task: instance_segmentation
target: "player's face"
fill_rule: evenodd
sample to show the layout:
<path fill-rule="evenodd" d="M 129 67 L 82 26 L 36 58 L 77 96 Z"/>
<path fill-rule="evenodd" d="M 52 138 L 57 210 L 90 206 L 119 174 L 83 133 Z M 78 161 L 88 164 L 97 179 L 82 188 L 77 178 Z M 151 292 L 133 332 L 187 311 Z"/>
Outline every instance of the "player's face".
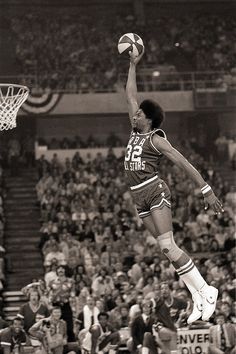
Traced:
<path fill-rule="evenodd" d="M 132 127 L 134 131 L 141 132 L 145 126 L 147 122 L 147 119 L 142 109 L 138 109 L 136 113 L 134 115 L 132 119 Z"/>

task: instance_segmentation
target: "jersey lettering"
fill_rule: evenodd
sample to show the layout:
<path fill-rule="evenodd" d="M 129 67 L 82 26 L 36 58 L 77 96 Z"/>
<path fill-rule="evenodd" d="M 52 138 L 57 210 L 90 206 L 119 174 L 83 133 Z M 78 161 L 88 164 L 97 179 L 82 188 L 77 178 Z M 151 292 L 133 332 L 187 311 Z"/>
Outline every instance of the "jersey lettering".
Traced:
<path fill-rule="evenodd" d="M 153 130 L 148 133 L 142 134 L 132 132 L 129 140 L 125 155 L 124 167 L 126 172 L 127 180 L 130 186 L 133 186 L 143 182 L 149 178 L 158 175 L 158 167 L 160 159 L 162 155 L 157 153 L 157 152 L 153 147 L 152 141 L 152 137 L 155 133 L 159 133 L 158 130 Z M 164 137 L 166 135 L 163 133 Z"/>
<path fill-rule="evenodd" d="M 144 144 L 146 140 L 144 137 L 139 144 L 140 147 L 141 145 L 141 148 Z"/>
<path fill-rule="evenodd" d="M 138 145 L 133 146 L 133 145 L 128 144 L 125 157 L 125 169 L 128 170 L 134 171 L 137 170 L 144 170 L 145 168 L 145 161 L 141 161 L 142 150 L 142 146 Z M 138 139 L 136 138 L 134 142 Z"/>

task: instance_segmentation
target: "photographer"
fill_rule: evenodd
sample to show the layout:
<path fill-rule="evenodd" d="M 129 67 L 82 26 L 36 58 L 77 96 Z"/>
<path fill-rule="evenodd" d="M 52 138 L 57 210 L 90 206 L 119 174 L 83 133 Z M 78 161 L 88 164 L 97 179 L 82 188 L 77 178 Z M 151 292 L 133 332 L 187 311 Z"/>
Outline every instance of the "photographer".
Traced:
<path fill-rule="evenodd" d="M 40 340 L 42 344 L 42 349 L 41 353 L 43 354 L 45 353 L 62 354 L 64 346 L 67 344 L 67 329 L 66 322 L 61 319 L 61 311 L 60 307 L 53 307 L 51 311 L 50 317 L 41 320 L 33 325 L 29 330 L 30 335 Z"/>

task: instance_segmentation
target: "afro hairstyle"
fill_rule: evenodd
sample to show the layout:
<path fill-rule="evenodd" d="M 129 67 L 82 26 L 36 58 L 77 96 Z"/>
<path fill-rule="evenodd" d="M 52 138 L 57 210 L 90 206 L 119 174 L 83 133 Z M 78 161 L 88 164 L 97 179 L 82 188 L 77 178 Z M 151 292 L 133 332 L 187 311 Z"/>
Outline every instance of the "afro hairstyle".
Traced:
<path fill-rule="evenodd" d="M 158 103 L 152 100 L 148 99 L 145 100 L 140 103 L 140 107 L 146 116 L 146 117 L 152 121 L 152 129 L 160 127 L 165 118 L 165 114 L 164 112 Z"/>

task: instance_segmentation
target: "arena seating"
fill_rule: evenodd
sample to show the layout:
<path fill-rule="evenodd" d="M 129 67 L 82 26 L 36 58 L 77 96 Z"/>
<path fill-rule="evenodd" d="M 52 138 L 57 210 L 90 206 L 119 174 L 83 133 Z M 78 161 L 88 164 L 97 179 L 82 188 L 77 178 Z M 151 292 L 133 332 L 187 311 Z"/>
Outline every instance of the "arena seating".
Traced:
<path fill-rule="evenodd" d="M 155 272 L 151 271 L 154 285 L 166 280 L 170 283 L 176 281 L 180 293 L 184 286 L 175 278 L 173 271 L 166 269 L 165 262 L 155 241 L 140 224 L 134 209 L 130 195 L 127 190 L 122 170 L 122 162 L 114 156 L 111 149 L 107 157 L 99 155 L 92 161 L 86 161 L 80 158 L 68 159 L 62 165 L 55 159 L 50 162 L 38 160 L 38 168 L 40 178 L 36 188 L 41 209 L 42 237 L 40 246 L 45 260 L 46 280 L 48 271 L 55 267 L 55 263 L 67 264 L 69 273 L 77 280 L 81 279 L 81 284 L 77 284 L 76 294 L 80 302 L 74 308 L 76 317 L 84 301 L 82 293 L 88 291 L 92 293 L 103 300 L 105 308 L 107 307 L 106 297 L 101 289 L 97 288 L 96 279 L 100 276 L 102 269 L 106 269 L 107 274 L 111 277 L 113 286 L 109 287 L 108 293 L 112 294 L 119 285 L 118 269 L 121 274 L 123 283 L 129 283 L 130 291 L 136 293 L 147 284 L 153 257 L 157 254 L 161 261 Z M 232 289 L 236 271 L 232 269 L 233 263 L 234 243 L 233 239 L 234 229 L 234 220 L 233 211 L 236 207 L 231 202 L 229 185 L 217 174 L 189 144 L 188 146 L 182 147 L 185 154 L 211 184 L 218 195 L 222 196 L 225 207 L 225 212 L 223 216 L 216 216 L 209 210 L 206 214 L 203 210 L 202 199 L 193 183 L 185 178 L 181 171 L 170 165 L 168 161 L 162 161 L 161 174 L 171 187 L 174 201 L 173 210 L 173 222 L 176 242 L 196 259 L 202 272 L 209 282 L 219 287 L 221 301 L 225 296 L 225 291 L 233 303 Z M 136 285 L 132 275 L 132 267 L 136 262 L 135 254 L 140 255 L 145 266 L 142 272 L 142 278 Z M 55 243 L 64 255 L 64 258 L 53 259 L 55 252 Z M 224 274 L 226 270 L 229 277 L 226 285 L 224 279 Z M 80 267 L 83 271 L 78 273 Z M 73 256 L 69 257 L 70 251 Z M 78 252 L 74 253 L 76 247 Z"/>
<path fill-rule="evenodd" d="M 36 76 L 38 87 L 45 89 L 53 89 L 72 92 L 85 92 L 118 91 L 122 84 L 119 80 L 120 74 L 126 72 L 128 59 L 118 55 L 117 48 L 118 39 L 126 28 L 141 35 L 145 44 L 146 52 L 142 62 L 142 68 L 163 68 L 173 67 L 175 72 L 188 71 L 215 71 L 228 73 L 228 77 L 231 69 L 235 68 L 235 43 L 235 18 L 227 16 L 199 14 L 181 18 L 170 16 L 150 16 L 147 25 L 137 24 L 133 16 L 124 16 L 118 15 L 114 18 L 107 18 L 104 24 L 104 18 L 91 16 L 91 18 L 82 14 L 74 16 L 65 13 L 62 17 L 29 13 L 12 19 L 11 26 L 17 44 L 16 49 L 16 55 L 21 73 L 25 76 L 24 83 L 31 87 L 36 85 Z"/>

